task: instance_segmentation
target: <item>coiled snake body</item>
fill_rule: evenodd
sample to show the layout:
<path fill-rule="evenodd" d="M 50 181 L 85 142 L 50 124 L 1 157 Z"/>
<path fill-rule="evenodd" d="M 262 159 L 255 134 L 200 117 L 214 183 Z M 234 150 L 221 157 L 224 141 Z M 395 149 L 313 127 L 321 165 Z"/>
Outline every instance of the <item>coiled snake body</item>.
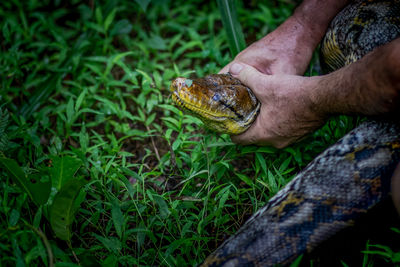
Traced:
<path fill-rule="evenodd" d="M 236 234 L 227 240 L 205 260 L 202 266 L 264 266 L 285 265 L 289 263 L 302 253 L 310 251 L 323 241 L 334 235 L 342 229 L 350 225 L 360 216 L 389 195 L 391 177 L 396 166 L 400 161 L 400 122 L 370 120 L 357 127 L 316 158 L 262 208 L 255 213 L 239 230 Z M 371 1 L 361 0 L 354 2 L 341 11 L 332 22 L 322 43 L 321 50 L 326 67 L 333 70 L 356 61 L 376 47 L 384 44 L 400 36 L 400 1 Z M 229 105 L 222 106 L 222 110 L 229 109 Z M 257 103 L 253 105 L 253 110 L 257 108 Z M 190 91 L 191 84 L 185 87 Z M 201 118 L 202 115 L 191 110 Z M 183 105 L 186 100 L 179 100 Z M 214 100 L 206 98 L 210 103 Z M 227 127 L 221 130 L 227 131 Z"/>

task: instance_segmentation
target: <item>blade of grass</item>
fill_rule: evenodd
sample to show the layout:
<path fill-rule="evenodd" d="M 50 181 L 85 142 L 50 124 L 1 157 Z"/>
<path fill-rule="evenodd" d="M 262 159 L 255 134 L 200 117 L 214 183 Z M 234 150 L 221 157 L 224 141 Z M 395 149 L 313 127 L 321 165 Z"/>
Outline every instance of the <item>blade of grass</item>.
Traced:
<path fill-rule="evenodd" d="M 26 119 L 30 117 L 44 101 L 48 99 L 50 96 L 55 90 L 57 86 L 57 85 L 63 76 L 64 75 L 58 74 L 53 75 L 55 76 L 51 76 L 42 83 L 40 87 L 38 86 L 39 87 L 30 98 L 28 102 L 23 104 L 20 110 L 20 114 Z"/>
<path fill-rule="evenodd" d="M 245 42 L 243 32 L 240 24 L 237 18 L 236 9 L 235 5 L 236 1 L 228 0 L 217 0 L 218 7 L 221 15 L 221 19 L 225 30 L 227 35 L 228 40 L 232 56 L 235 57 L 240 51 L 244 49 L 246 45 Z"/>

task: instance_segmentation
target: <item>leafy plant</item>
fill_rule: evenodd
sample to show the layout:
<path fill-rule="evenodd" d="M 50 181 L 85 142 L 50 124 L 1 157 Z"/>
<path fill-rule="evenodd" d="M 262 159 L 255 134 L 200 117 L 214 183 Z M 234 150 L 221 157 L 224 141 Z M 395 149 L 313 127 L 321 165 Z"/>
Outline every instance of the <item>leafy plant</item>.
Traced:
<path fill-rule="evenodd" d="M 395 265 L 398 265 L 400 262 L 400 251 L 394 251 L 388 246 L 377 244 L 370 244 L 368 241 L 367 245 L 366 250 L 362 251 L 366 256 L 368 255 L 372 255 L 377 256 L 384 259 L 385 262 Z M 392 228 L 391 230 L 396 233 L 400 235 L 400 230 L 397 228 Z"/>

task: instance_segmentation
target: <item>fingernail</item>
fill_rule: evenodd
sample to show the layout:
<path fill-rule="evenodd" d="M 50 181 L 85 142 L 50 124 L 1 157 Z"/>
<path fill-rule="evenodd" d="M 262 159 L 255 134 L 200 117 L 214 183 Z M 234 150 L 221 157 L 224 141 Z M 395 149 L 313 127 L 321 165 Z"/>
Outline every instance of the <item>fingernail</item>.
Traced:
<path fill-rule="evenodd" d="M 235 75 L 239 74 L 242 69 L 243 69 L 243 65 L 238 63 L 233 63 L 230 67 L 229 72 L 234 75 Z"/>

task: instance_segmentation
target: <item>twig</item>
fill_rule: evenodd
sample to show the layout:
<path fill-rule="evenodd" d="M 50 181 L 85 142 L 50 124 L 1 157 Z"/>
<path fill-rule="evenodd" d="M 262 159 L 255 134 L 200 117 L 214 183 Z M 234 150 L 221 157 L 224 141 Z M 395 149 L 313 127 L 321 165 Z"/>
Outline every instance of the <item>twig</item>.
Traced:
<path fill-rule="evenodd" d="M 39 229 L 29 224 L 25 223 L 25 225 L 26 225 L 30 228 L 42 239 L 43 243 L 46 248 L 48 257 L 48 266 L 50 267 L 54 267 L 54 256 L 52 251 L 51 246 L 45 234 Z"/>
<path fill-rule="evenodd" d="M 156 147 L 153 137 L 150 135 L 151 142 L 155 153 L 156 155 L 156 157 L 160 163 L 161 159 L 159 155 L 158 149 Z M 147 125 L 146 128 L 149 133 L 150 131 L 150 129 Z"/>

